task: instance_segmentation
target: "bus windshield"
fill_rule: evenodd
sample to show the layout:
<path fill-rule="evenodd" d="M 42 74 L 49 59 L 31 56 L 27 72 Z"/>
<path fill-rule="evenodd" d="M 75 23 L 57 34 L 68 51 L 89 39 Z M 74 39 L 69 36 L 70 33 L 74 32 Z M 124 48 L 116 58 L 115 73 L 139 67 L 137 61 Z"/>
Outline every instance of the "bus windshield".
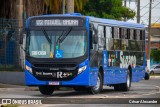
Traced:
<path fill-rule="evenodd" d="M 86 31 L 84 30 L 80 31 L 66 31 L 68 30 L 60 31 L 53 31 L 44 30 L 40 31 L 32 31 L 28 32 L 27 38 L 26 41 L 26 50 L 27 54 L 31 56 L 31 57 L 40 58 L 74 58 L 82 56 L 86 53 L 87 44 L 87 40 Z M 55 52 L 59 52 L 61 56 L 61 57 L 56 56 L 57 53 Z M 61 38 L 63 39 L 60 39 Z"/>

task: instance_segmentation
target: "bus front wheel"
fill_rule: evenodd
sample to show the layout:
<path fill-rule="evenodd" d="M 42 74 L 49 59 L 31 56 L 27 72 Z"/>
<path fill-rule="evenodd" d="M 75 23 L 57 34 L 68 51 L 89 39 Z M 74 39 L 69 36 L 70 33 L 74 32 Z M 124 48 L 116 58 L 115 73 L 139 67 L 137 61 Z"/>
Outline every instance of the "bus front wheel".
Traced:
<path fill-rule="evenodd" d="M 102 90 L 103 84 L 102 80 L 102 76 L 100 72 L 98 72 L 97 85 L 92 87 L 90 87 L 88 91 L 89 91 L 89 93 L 93 94 L 97 94 L 101 92 Z"/>
<path fill-rule="evenodd" d="M 40 90 L 41 94 L 46 95 L 52 95 L 53 92 L 55 88 L 53 86 L 45 85 L 43 86 L 38 86 L 39 88 L 39 92 Z"/>

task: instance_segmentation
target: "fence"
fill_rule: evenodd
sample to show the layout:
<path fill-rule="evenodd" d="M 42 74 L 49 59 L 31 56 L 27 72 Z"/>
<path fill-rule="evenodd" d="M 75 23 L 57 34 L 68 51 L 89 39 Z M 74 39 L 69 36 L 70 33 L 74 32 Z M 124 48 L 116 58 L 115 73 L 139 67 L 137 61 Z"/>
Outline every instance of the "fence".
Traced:
<path fill-rule="evenodd" d="M 5 70 L 5 71 L 10 70 L 16 70 L 20 68 L 17 64 L 18 60 L 19 60 L 18 57 L 20 53 L 21 52 L 17 52 L 17 46 L 19 45 L 18 42 L 19 39 L 17 38 L 17 34 L 19 34 L 19 29 L 18 25 L 20 21 L 21 20 L 11 19 L 4 19 L 0 18 L 0 71 Z"/>

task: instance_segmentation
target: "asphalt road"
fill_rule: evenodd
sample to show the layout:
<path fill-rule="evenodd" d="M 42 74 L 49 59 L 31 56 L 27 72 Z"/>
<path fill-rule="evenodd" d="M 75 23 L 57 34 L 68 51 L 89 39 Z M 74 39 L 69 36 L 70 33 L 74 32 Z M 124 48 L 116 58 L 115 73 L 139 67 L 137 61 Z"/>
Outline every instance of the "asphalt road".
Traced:
<path fill-rule="evenodd" d="M 138 100 L 157 100 L 158 97 L 158 103 L 160 100 L 160 78 L 152 78 L 149 80 L 143 80 L 140 82 L 136 83 L 132 83 L 132 86 L 130 91 L 126 92 L 118 92 L 114 91 L 113 87 L 107 87 L 105 86 L 103 91 L 101 94 L 91 95 L 86 92 L 77 92 L 71 89 L 70 90 L 62 91 L 55 91 L 52 96 L 47 96 L 41 95 L 37 88 L 32 88 L 24 86 L 20 86 L 17 88 L 16 86 L 7 88 L 3 86 L 0 86 L 4 88 L 0 88 L 0 98 L 3 99 L 10 98 L 14 99 L 18 98 L 22 99 L 23 98 L 29 100 L 31 99 L 36 100 L 34 99 L 41 100 L 41 102 L 39 103 L 46 104 L 61 104 L 58 106 L 62 107 L 67 104 L 101 104 L 102 107 L 104 106 L 103 104 L 128 104 L 130 100 L 131 103 L 136 103 L 131 101 Z M 42 105 L 44 106 L 50 107 L 52 105 Z M 153 99 L 148 99 L 150 98 L 155 98 Z M 2 103 L 1 100 L 0 103 Z M 157 105 L 158 104 L 154 105 L 157 106 Z M 37 105 L 40 106 L 42 106 L 41 105 Z M 87 106 L 90 107 L 89 105 Z"/>

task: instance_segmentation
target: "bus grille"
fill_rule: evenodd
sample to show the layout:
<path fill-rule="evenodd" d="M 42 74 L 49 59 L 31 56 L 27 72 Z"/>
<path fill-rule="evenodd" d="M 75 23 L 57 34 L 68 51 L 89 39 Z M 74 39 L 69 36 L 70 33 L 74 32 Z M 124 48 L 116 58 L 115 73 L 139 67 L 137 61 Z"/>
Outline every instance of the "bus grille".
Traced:
<path fill-rule="evenodd" d="M 55 68 L 65 68 L 76 67 L 78 65 L 74 64 L 34 64 L 34 67 L 47 68 L 52 68 L 50 67 Z"/>

